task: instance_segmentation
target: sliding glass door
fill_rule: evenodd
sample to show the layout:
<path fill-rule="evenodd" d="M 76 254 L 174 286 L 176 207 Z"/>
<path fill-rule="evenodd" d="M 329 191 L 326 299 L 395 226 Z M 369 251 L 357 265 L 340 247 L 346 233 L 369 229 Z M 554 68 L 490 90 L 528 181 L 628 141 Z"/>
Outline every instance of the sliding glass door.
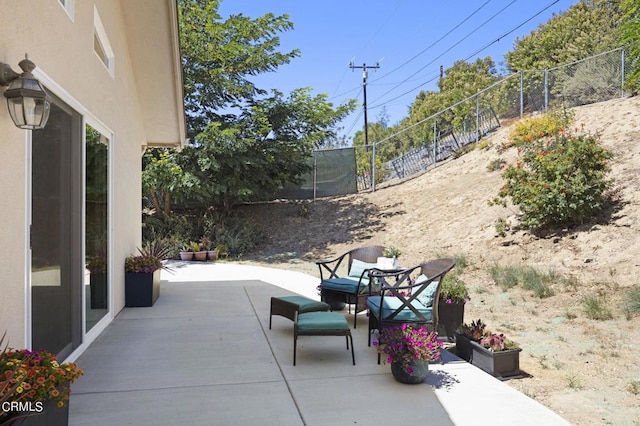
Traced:
<path fill-rule="evenodd" d="M 82 144 L 82 120 L 79 114 L 57 98 L 52 96 L 50 118 L 45 129 L 32 132 L 31 247 L 31 276 L 32 348 L 49 350 L 64 360 L 82 342 L 82 273 L 83 269 L 82 248 Z"/>

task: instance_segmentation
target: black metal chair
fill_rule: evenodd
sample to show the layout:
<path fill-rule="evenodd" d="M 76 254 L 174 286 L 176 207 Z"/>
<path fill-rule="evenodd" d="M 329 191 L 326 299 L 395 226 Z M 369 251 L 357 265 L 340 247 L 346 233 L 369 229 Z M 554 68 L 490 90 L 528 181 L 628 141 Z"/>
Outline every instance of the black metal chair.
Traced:
<path fill-rule="evenodd" d="M 321 300 L 330 304 L 334 302 L 341 302 L 354 305 L 354 328 L 357 328 L 357 314 L 367 309 L 366 300 L 369 294 L 369 281 L 368 270 L 376 267 L 378 257 L 383 257 L 384 246 L 375 245 L 356 248 L 349 251 L 334 259 L 316 262 L 319 268 L 321 281 L 320 288 Z M 338 271 L 345 258 L 347 262 L 347 276 L 339 276 Z M 349 314 L 352 308 L 349 306 Z"/>
<path fill-rule="evenodd" d="M 372 331 L 402 324 L 409 324 L 426 327 L 433 331 L 437 331 L 438 319 L 438 300 L 441 286 L 445 276 L 455 265 L 455 260 L 451 258 L 443 258 L 425 262 L 407 269 L 391 272 L 375 269 L 369 270 L 371 293 L 367 300 L 367 306 L 369 310 L 369 331 L 368 344 L 371 345 L 371 337 Z"/>

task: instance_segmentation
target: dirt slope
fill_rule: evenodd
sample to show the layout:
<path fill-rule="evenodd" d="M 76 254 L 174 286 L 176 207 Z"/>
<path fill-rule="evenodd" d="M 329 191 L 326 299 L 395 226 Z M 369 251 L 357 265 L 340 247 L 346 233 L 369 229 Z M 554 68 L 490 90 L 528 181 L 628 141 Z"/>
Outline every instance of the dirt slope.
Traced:
<path fill-rule="evenodd" d="M 503 332 L 522 345 L 521 368 L 533 377 L 507 382 L 512 386 L 548 406 L 575 425 L 640 425 L 640 316 L 626 319 L 622 307 L 624 290 L 640 284 L 640 110 L 640 97 L 635 97 L 576 108 L 575 127 L 602 134 L 602 143 L 613 151 L 612 173 L 619 202 L 597 223 L 539 238 L 524 231 L 511 231 L 504 239 L 496 236 L 495 223 L 498 218 L 505 218 L 513 225 L 517 225 L 517 209 L 487 205 L 503 183 L 500 172 L 489 172 L 486 164 L 500 157 L 512 163 L 517 156 L 514 148 L 500 153 L 499 148 L 507 139 L 509 128 L 502 127 L 489 138 L 490 146 L 446 162 L 418 177 L 373 193 L 319 200 L 312 203 L 278 203 L 245 207 L 243 213 L 255 217 L 269 240 L 246 260 L 318 274 L 313 261 L 341 253 L 357 245 L 370 244 L 395 245 L 403 250 L 402 263 L 409 265 L 440 255 L 462 255 L 469 265 L 462 277 L 470 287 L 472 300 L 466 307 L 465 319 L 483 318 L 492 330 Z M 535 298 L 531 292 L 516 288 L 504 292 L 489 278 L 488 269 L 494 264 L 531 266 L 573 278 L 573 282 L 558 281 L 553 287 L 555 295 L 546 299 Z M 588 319 L 582 299 L 588 295 L 602 295 L 615 318 L 604 321 Z"/>

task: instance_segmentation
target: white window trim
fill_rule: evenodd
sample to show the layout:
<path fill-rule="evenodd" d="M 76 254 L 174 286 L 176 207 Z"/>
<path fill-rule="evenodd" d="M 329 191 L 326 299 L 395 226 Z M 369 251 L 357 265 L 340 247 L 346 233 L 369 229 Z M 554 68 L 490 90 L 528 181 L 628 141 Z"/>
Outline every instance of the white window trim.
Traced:
<path fill-rule="evenodd" d="M 96 6 L 94 4 L 94 35 L 98 40 L 106 56 L 107 60 L 107 64 L 105 64 L 101 57 L 94 50 L 94 52 L 100 61 L 105 66 L 112 77 L 114 77 L 115 69 L 115 55 L 113 50 L 110 44 L 99 14 Z"/>
<path fill-rule="evenodd" d="M 59 5 L 60 5 L 69 17 L 72 22 L 74 22 L 75 0 L 64 0 L 64 4 L 62 0 L 58 0 Z"/>

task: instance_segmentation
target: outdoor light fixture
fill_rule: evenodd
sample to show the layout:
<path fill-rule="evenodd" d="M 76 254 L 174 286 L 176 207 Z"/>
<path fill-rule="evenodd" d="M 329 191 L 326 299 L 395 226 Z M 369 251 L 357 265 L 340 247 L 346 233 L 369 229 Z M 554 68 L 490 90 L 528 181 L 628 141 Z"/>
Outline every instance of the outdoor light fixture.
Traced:
<path fill-rule="evenodd" d="M 50 104 L 46 97 L 46 92 L 40 83 L 31 73 L 36 66 L 33 62 L 29 60 L 26 54 L 25 59 L 19 62 L 19 66 L 23 71 L 22 75 L 14 72 L 9 65 L 0 62 L 0 86 L 10 86 L 5 90 L 4 95 L 7 99 L 9 113 L 15 125 L 20 128 L 30 130 L 43 129 L 48 121 L 50 109 Z"/>

